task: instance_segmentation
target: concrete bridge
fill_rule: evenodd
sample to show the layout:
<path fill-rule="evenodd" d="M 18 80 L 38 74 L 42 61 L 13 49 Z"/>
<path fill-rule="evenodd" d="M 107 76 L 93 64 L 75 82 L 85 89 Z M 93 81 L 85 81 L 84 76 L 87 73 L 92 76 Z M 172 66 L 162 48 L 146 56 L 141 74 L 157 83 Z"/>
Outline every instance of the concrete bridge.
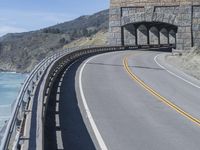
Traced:
<path fill-rule="evenodd" d="M 15 150 L 20 149 L 24 150 L 75 149 L 87 150 L 100 149 L 105 150 L 109 149 L 119 150 L 123 149 L 127 150 L 131 149 L 144 150 L 167 149 L 186 150 L 190 149 L 195 150 L 199 150 L 200 145 L 199 141 L 200 137 L 200 107 L 199 96 L 200 83 L 198 80 L 186 75 L 172 66 L 165 62 L 164 57 L 175 47 L 181 50 L 186 50 L 193 46 L 198 46 L 199 42 L 199 24 L 197 23 L 200 15 L 198 1 L 155 1 L 124 1 L 112 0 L 110 14 L 110 46 L 105 47 L 99 46 L 79 47 L 58 52 L 53 55 L 46 58 L 37 65 L 25 82 L 17 99 L 11 118 L 8 123 L 4 132 L 4 136 L 0 141 L 0 150 L 9 149 Z"/>

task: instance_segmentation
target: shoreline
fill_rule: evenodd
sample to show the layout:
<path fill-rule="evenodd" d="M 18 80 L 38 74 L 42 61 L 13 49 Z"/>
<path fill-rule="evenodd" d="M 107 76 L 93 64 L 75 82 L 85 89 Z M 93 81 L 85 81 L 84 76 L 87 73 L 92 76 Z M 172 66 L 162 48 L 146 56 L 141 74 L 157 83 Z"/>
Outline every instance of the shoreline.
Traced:
<path fill-rule="evenodd" d="M 0 70 L 0 73 L 13 73 L 13 74 L 18 72 L 10 71 L 4 71 Z"/>

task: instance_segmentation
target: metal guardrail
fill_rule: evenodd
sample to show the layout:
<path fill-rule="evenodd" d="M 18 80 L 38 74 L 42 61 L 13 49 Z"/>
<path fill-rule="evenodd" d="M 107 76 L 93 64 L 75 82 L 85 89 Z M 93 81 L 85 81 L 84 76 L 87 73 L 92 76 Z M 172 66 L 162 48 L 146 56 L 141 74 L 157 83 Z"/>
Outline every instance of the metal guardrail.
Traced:
<path fill-rule="evenodd" d="M 43 77 L 45 81 L 45 83 L 43 86 L 44 90 L 42 94 L 42 98 L 45 99 L 45 95 L 46 89 L 51 81 L 52 81 L 52 79 L 51 75 L 56 76 L 57 71 L 62 69 L 64 65 L 65 65 L 71 61 L 85 54 L 93 53 L 98 52 L 114 51 L 121 50 L 129 49 L 144 48 L 149 48 L 162 47 L 162 45 L 157 46 L 150 46 L 145 45 L 141 46 L 115 46 L 111 47 L 93 46 L 88 46 L 72 48 L 57 52 L 53 55 L 42 60 L 32 71 L 28 77 L 25 81 L 18 96 L 13 109 L 11 117 L 8 122 L 4 135 L 1 141 L 0 142 L 0 150 L 5 150 L 10 149 L 17 150 L 18 148 L 19 141 L 23 128 L 26 118 L 27 109 L 30 101 L 34 99 L 34 91 L 37 87 L 39 82 L 42 78 Z M 42 111 L 45 115 L 45 107 Z M 169 48 L 172 45 L 168 45 Z M 47 73 L 46 75 L 45 77 L 45 73 Z M 56 73 L 55 71 L 56 68 Z"/>
<path fill-rule="evenodd" d="M 0 150 L 8 149 L 9 145 L 11 139 L 13 134 L 16 135 L 17 135 L 19 131 L 20 125 L 24 118 L 23 118 L 26 111 L 26 104 L 23 103 L 28 103 L 28 99 L 32 96 L 31 93 L 37 85 L 36 84 L 45 68 L 55 59 L 61 55 L 63 53 L 65 53 L 65 51 L 61 52 L 59 52 L 43 60 L 37 65 L 36 66 L 30 74 L 28 78 L 25 80 L 24 84 L 21 89 L 16 101 L 14 105 L 12 113 L 7 125 L 4 135 L 0 143 L 1 143 Z"/>

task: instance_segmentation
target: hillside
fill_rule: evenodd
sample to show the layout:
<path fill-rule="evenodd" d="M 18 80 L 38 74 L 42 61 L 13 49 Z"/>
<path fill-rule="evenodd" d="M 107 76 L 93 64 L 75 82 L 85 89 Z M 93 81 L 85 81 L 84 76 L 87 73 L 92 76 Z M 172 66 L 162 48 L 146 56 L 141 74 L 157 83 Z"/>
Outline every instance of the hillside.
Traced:
<path fill-rule="evenodd" d="M 84 43 L 90 44 L 98 45 L 106 43 L 106 39 L 105 37 L 108 30 L 108 10 L 103 11 L 99 12 L 89 16 L 82 16 L 72 21 L 66 22 L 40 30 L 23 33 L 8 34 L 0 38 L 0 71 L 28 72 L 30 72 L 35 65 L 46 56 L 57 50 L 62 49 L 65 45 L 72 46 L 79 46 L 76 44 L 81 44 L 85 40 L 91 39 L 87 42 Z M 105 40 L 98 39 L 101 34 Z M 77 41 L 82 41 L 79 43 Z"/>
<path fill-rule="evenodd" d="M 170 64 L 178 68 L 187 74 L 188 74 L 200 80 L 200 48 L 194 47 L 191 50 L 191 51 L 183 53 L 182 55 L 169 55 L 166 59 Z"/>
<path fill-rule="evenodd" d="M 81 46 L 94 45 L 98 46 L 99 45 L 106 45 L 108 43 L 107 38 L 108 34 L 107 36 L 108 32 L 106 31 L 100 31 L 95 34 L 89 37 L 83 37 L 73 41 L 65 45 L 64 48 L 68 48 Z"/>

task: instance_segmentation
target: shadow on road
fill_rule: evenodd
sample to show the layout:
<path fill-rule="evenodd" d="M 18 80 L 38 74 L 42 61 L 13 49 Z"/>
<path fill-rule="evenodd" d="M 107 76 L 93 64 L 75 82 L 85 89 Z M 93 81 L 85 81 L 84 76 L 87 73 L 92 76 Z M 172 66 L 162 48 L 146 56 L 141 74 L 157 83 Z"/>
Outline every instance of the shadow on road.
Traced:
<path fill-rule="evenodd" d="M 77 62 L 70 68 L 67 71 L 63 79 L 62 84 L 60 87 L 60 91 L 58 92 L 59 83 L 61 78 L 64 71 L 59 75 L 54 84 L 51 93 L 46 114 L 46 120 L 44 128 L 44 149 L 47 150 L 65 149 L 70 150 L 94 150 L 96 149 L 88 131 L 86 127 L 79 108 L 75 88 L 75 78 L 76 72 L 81 63 L 90 56 L 86 56 Z M 115 64 L 92 63 L 88 63 L 91 65 L 106 65 L 119 67 L 123 67 L 123 65 Z M 144 66 L 130 66 L 133 67 L 149 69 L 159 69 L 157 68 L 151 68 Z M 56 110 L 56 106 L 59 105 L 59 110 Z M 59 94 L 59 98 L 55 95 Z"/>
<path fill-rule="evenodd" d="M 57 91 L 58 85 L 59 87 L 59 82 L 62 75 L 63 74 L 60 74 L 55 83 L 52 90 L 49 102 L 48 107 L 45 126 L 45 135 L 44 139 L 45 139 L 44 149 L 47 150 L 61 149 L 74 150 L 94 150 L 96 149 L 91 138 L 85 125 L 78 105 L 75 89 L 75 78 L 76 72 L 79 66 L 85 58 L 83 58 L 83 59 L 74 64 L 73 66 L 68 69 L 63 79 L 60 92 Z M 56 105 L 59 105 L 59 110 L 56 111 Z M 56 95 L 60 93 L 59 99 Z M 60 117 L 58 122 L 58 117 L 55 117 L 56 115 Z M 55 139 L 57 137 L 59 140 Z M 59 137 L 60 135 L 61 139 Z"/>
<path fill-rule="evenodd" d="M 94 63 L 90 62 L 92 63 L 88 63 L 86 64 L 92 65 L 101 66 L 105 66 L 118 67 L 124 67 L 124 65 L 112 64 L 98 63 Z M 134 68 L 146 69 L 155 70 L 164 70 L 164 69 L 157 67 L 158 68 L 153 67 L 143 66 L 130 66 L 130 65 L 127 67 Z"/>

